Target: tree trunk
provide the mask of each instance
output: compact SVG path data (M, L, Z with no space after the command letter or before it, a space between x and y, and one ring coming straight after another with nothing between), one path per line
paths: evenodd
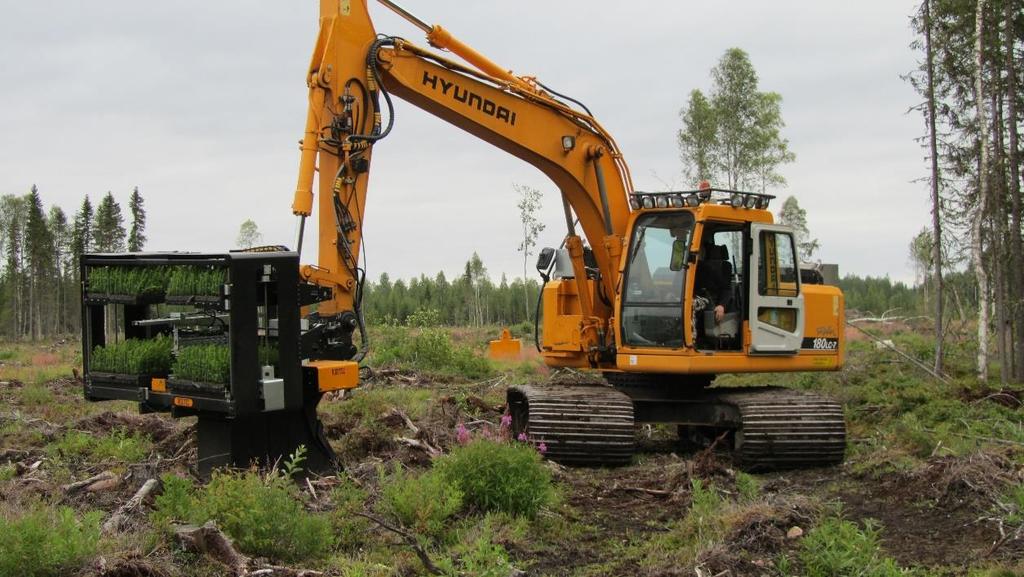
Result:
M935 318L934 328L935 340L934 363L933 371L942 375L944 355L943 347L944 339L943 321L944 317L944 295L942 269L942 235L940 189L940 176L938 160L936 121L936 107L934 89L934 56L931 40L931 0L924 0L924 18L927 84L927 107L930 157L931 163L931 190L932 212L933 269L932 273L935 290L934 314Z
M1024 305L1021 301L1024 290L1024 256L1022 252L1021 229L1021 193L1018 122L1016 101L1017 95L1016 63L1014 59L1015 36L1014 23L1014 2L1004 1L1005 40L1005 58L1007 114L1009 147L1008 158L1010 183L1011 211L1010 259L1012 274L1011 302L1013 322L1015 331L1014 380L1018 382L1024 382Z
M978 283L978 348L976 373L979 380L984 381L988 380L989 344L989 280L983 257L983 240L984 224L987 215L988 189L988 163L988 122L986 116L987 101L985 97L983 76L984 72L983 44L984 16L988 0L978 0L976 8L975 29L975 73L974 86L979 132L980 157L978 171L978 200L972 224L971 247L971 257Z
M1003 132L1003 110L998 81L990 92L991 109L994 117L992 121L994 161L993 172L994 176L990 185L992 195L993 249L990 254L994 264L995 282L997 335L1000 364L1000 381L1005 384L1011 382L1014 360L1011 333L1011 326L1008 260L1009 231L1007 225L1008 220L1006 212L1005 155Z

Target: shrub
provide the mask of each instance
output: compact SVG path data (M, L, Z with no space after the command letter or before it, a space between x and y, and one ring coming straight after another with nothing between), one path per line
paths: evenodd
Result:
M1000 508L1004 513L1006 522L1018 526L1024 524L1024 485L1017 484L1010 487L998 501Z
M406 319L406 325L412 327L435 327L441 325L441 317L440 313L437 309L429 308L420 308L409 315Z
M225 345L195 345L182 348L172 366L172 373L175 378L200 382L224 384L230 381L230 348Z
M153 518L157 524L165 524L173 520L202 524L211 520L215 521L220 529L233 538L240 550L249 554L266 556L283 561L292 561L323 558L335 543L329 518L307 512L297 498L295 486L281 474L272 474L266 478L253 471L241 473L215 473L209 484L201 489L195 489L190 481L170 476L163 477L165 487L164 494L157 498Z
M130 295L148 297L162 297L167 291L170 273L166 267L97 267L89 270L87 281L88 292L92 293L122 295Z
M471 575L475 577L506 577L517 572L511 563L507 552L502 546L494 543L487 536L481 535L471 542L462 544L454 549L459 556L461 571L452 571L451 575Z
M128 339L122 342L94 348L90 358L90 367L92 371L112 373L166 375L170 369L172 357L173 339L163 335L150 339Z
M172 474L166 474L161 477L163 490L155 499L155 506L153 518L157 525L165 525L175 521L185 522L194 518L196 510L195 489L191 480Z
M384 485L382 494L384 507L387 512L403 524L420 534L435 537L439 536L444 530L446 521L462 508L463 492L435 469L416 476L409 475L396 468Z
M50 404L54 402L54 395L50 389L42 385L37 384L26 386L19 391L19 397L21 402L26 405L33 406L41 406Z
M226 281L226 270L218 267L186 266L180 266L174 268L169 280L167 294L173 296L220 296L222 287Z
M462 490L466 504L483 511L500 511L532 518L543 507L553 502L555 495L550 473L541 460L541 456L533 447L523 444L511 444L479 438L455 449L436 463L437 468L448 481Z
M376 327L374 334L376 344L373 355L373 362L377 365L399 364L420 370L443 374L464 376L472 379L483 378L492 375L495 369L489 359L477 354L471 347L454 344L448 330L441 328L408 329L404 327L387 325Z
M0 516L0 575L17 575L29 577L54 577L71 573L96 553L100 535L100 521L103 513L95 512L78 515L68 507L55 509L40 505L36 505L19 517Z
M799 555L808 577L833 577L854 576L879 577L897 577L903 574L893 560L882 554L879 542L879 528L871 522L866 522L863 531L857 524L835 517L830 517L825 519L804 538Z

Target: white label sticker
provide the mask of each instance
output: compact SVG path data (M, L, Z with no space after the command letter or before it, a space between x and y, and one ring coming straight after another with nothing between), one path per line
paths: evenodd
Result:
M638 359L636 355L630 355L629 358L629 365L634 366L638 364Z

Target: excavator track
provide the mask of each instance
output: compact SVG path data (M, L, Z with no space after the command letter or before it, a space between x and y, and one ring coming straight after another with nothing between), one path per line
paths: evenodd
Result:
M741 468L748 470L790 469L838 465L845 459L846 433L843 409L837 401L817 394L775 387L760 387L744 389L717 389L718 400L736 408L740 422L734 437L734 459Z
M612 466L629 464L634 451L635 437L633 406L629 397L611 387L601 384L561 385L543 384L513 386L507 390L508 405L512 420L513 434L526 433L533 443L544 443L546 457L562 464Z
M818 394L775 387L688 389L618 389L604 384L533 384L513 387L508 390L508 402L514 434L526 433L532 442L545 444L547 458L564 464L617 466L630 463L635 447L635 422L673 423L733 431L733 459L740 468L753 471L829 466L841 463L845 455L846 434L842 407L838 402Z

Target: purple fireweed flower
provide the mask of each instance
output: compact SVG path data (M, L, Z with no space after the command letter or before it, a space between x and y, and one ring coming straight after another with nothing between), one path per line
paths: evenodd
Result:
M512 422L512 418L510 414L502 414L500 425L502 429L506 429L510 427Z
M463 445L467 444L470 440L471 435L469 430L461 423L459 423L456 429L456 439L459 444Z
M521 432L517 437L518 442L519 441L524 442L528 441L528 438L526 433L525 432Z
M547 451L547 445L543 442L541 442L538 446L537 448L540 454L545 454Z

